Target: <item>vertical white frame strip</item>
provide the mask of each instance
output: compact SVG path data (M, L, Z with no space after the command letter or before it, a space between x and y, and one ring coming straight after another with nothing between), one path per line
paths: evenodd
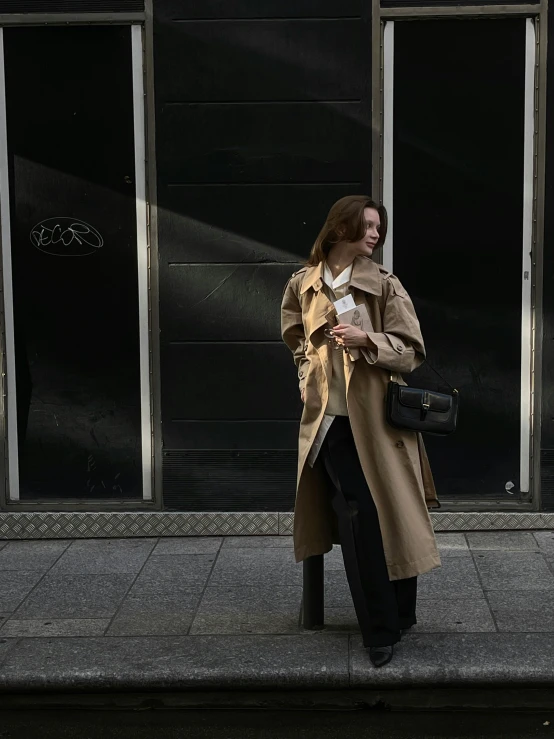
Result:
M383 265L388 271L393 272L393 168L394 98L394 22L386 21L384 27L383 52L383 202L388 212L388 230L386 242L383 248Z
M144 91L143 46L142 25L136 24L131 27L132 43L133 97L134 119L135 169L137 244L138 284L139 312L140 352L141 431L143 495L143 500L152 500L152 442L150 374L148 270L148 236L146 190L145 95Z
M6 376L5 380L7 431L8 481L7 502L19 501L19 471L16 380L15 367L15 352L11 245L10 204L8 158L7 125L3 28L0 28L0 212L4 305L5 351Z
M536 43L535 25L533 19L526 19L525 59L524 129L523 231L522 256L522 313L521 336L521 404L520 437L520 491L526 493L530 491L530 468L532 413L532 257L533 231L534 183L535 85Z

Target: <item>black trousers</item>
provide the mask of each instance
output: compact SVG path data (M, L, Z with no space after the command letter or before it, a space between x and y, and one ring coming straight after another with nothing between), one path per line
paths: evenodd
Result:
M320 451L327 474L333 508L338 517L340 539L347 578L365 647L391 645L399 641L401 636L400 630L412 626L416 621L417 577L390 581L386 564L381 533L377 511L359 461L348 417L335 417Z

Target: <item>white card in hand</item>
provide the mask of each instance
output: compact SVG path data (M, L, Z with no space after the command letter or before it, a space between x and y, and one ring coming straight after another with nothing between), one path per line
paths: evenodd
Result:
M334 306L338 315L347 311L354 309L356 307L352 295L348 295L332 303Z

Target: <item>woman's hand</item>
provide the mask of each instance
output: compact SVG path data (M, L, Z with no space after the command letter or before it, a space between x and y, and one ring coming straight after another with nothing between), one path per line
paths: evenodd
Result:
M340 324L332 328L338 344L347 348L355 348L360 347L365 349L368 345L368 335L363 331L349 324Z

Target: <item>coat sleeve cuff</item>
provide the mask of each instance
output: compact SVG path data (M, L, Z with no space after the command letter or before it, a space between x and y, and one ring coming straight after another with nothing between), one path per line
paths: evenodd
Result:
M396 335L384 333L368 333L368 344L367 348L362 349L363 356L369 364L385 369L400 373L412 371L415 352L412 346L404 341Z

